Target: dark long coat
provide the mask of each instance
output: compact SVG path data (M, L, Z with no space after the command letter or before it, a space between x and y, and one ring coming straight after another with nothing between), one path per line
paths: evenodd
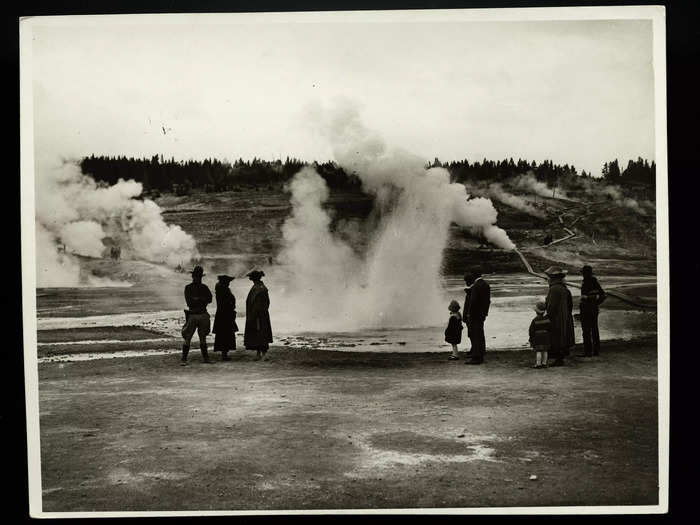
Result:
M236 305L235 298L227 284L219 282L215 287L215 294L217 307L212 331L215 335L214 347L214 351L224 351L235 350L236 347L235 334L239 329L236 322Z
M556 356L557 354L566 355L569 349L575 345L573 314L573 301L571 293L563 282L563 279L556 279L551 282L546 300L546 311L551 323L550 339L551 351Z
M270 303L268 291L264 284L260 281L254 282L249 292L246 301L246 320L244 336L244 344L246 349L255 350L267 350L269 347L269 343L273 342L269 310Z
M484 321L488 315L490 304L490 285L483 279L479 277L470 288L466 298L467 300L464 310L465 316L469 319Z
M446 342L452 344L460 344L461 342L463 327L463 323L462 318L459 312L453 312L450 316L447 327L444 333Z
M467 329L467 333L468 337L470 335L469 328L469 324L466 319L467 312L471 294L471 286L468 286L464 288L465 294L465 298L463 312L464 312L463 323L466 325Z

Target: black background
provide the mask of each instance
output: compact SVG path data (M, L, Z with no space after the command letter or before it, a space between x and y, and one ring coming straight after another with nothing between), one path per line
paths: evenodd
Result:
M698 46L700 31L700 11L696 1L653 2L637 1L630 2L458 1L282 1L104 1L98 2L76 1L30 1L5 4L3 21L2 76L5 135L3 169L0 175L4 197L2 201L3 220L0 232L5 289L0 295L3 333L9 335L0 347L2 395L0 399L0 430L4 485L0 492L0 515L5 523L11 524L31 521L28 514L25 401L22 344L19 135L19 17L36 15L186 12L306 11L325 10L482 8L637 5L665 5L667 26L667 79L670 252L672 333L671 446L670 514L665 516L606 516L607 521L642 523L657 521L685 520L696 514L692 505L698 483L697 437L694 427L699 414L697 389L692 386L698 373L697 358L700 347L695 327L699 319L696 298L700 276L700 264L695 257L700 236L695 230L698 224L697 204L700 173L700 114L698 107L700 88L697 71L700 66ZM419 517L401 516L401 522L428 521L485 521L492 517ZM199 518L195 521L244 523L283 520L278 517ZM538 522L600 520L600 516L536 516L529 518ZM284 521L349 521L351 517L307 516L295 518L285 517ZM158 522L195 522L194 518L159 518ZM385 521L391 517L366 516L359 519ZM141 521L121 519L109 519L107 523ZM512 516L508 521L520 521L525 518ZM88 518L79 522L105 522Z

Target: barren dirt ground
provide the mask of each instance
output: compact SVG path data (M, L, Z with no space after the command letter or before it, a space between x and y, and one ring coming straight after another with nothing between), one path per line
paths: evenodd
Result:
M272 348L270 362L254 362L250 352L237 351L232 362L200 363L198 351L193 349L190 367L179 367L177 355L40 364L40 391L43 511L299 509L657 504L657 379L655 339L630 342L605 342L601 357L570 359L566 367L532 370L532 352L503 352L487 354L487 364L478 368L446 360L447 354L358 354Z

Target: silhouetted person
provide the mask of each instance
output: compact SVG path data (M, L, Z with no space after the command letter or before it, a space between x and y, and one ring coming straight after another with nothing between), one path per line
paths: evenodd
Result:
M480 269L474 269L465 276L466 289L466 301L464 311L465 322L468 328L468 336L471 342L471 349L468 355L471 358L465 363L477 365L483 363L486 350L486 346L484 329L484 325L490 306L490 286L483 278Z
M465 285L466 285L464 289L465 293L465 297L464 306L462 313L463 321L467 328L467 335L469 338L471 344L471 334L467 320L467 313L469 305L471 293L471 288L474 282L474 277L472 273L466 273L464 276ZM470 358L473 354L472 349L473 343L466 354L466 358Z
M536 355L536 361L533 368L539 369L547 367L548 358L548 354L550 346L551 328L551 322L546 315L546 306L545 302L537 302L534 308L537 315L531 322L528 332L529 338L529 342Z
M263 271L254 270L247 275L253 283L246 300L246 320L244 336L244 344L246 349L257 350L256 360L260 360L261 356L267 361L267 352L269 348L269 343L273 342L269 310L270 303L268 291L260 279L265 275Z
M458 345L461 343L463 327L462 317L460 313L460 306L458 302L453 299L449 304L448 309L450 312L447 329L446 327L444 334L446 342L452 345L452 353L449 358L451 360L459 360Z
M569 355L570 350L575 344L573 317L573 302L571 293L564 283L566 271L559 267L553 266L544 271L549 279L549 289L546 301L546 309L547 315L551 322L550 343L549 357L556 359L551 366L563 366L564 358Z
M580 312L580 316L583 335L584 351L583 357L595 356L599 355L600 345L600 340L598 324L599 305L605 300L606 295L598 281L593 275L593 270L591 266L585 265L582 269L583 280L581 288Z
M550 232L545 236L544 241L544 245L548 245L552 243L553 241L553 237Z
M212 331L215 335L214 346L214 352L222 352L222 360L230 360L227 353L236 349L235 332L239 331L236 322L236 305L235 298L230 289L228 284L235 278L227 275L219 275L217 284L215 286L215 294L217 307Z
M187 359L190 347L190 343L195 331L197 331L199 339L203 362L210 363L208 356L206 337L210 332L210 317L206 309L207 305L212 302L212 295L208 287L202 283L202 278L204 274L202 266L195 266L191 273L193 282L187 285L184 290L185 300L187 304L188 308L185 312L186 321L181 333L184 340L182 351L181 365L187 365Z

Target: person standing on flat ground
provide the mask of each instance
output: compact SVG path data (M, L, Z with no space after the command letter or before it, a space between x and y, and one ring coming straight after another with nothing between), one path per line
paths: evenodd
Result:
M458 302L453 299L449 304L448 309L450 312L450 316L448 321L448 325L444 333L446 342L452 345L452 353L449 358L451 360L458 360L459 358L458 346L461 342L462 332L463 328L462 325L463 321L460 312L460 306Z
M551 323L546 314L546 307L545 302L538 302L534 308L536 316L531 322L529 329L529 342L536 355L536 360L533 368L537 369L546 368L548 363L548 355L550 344Z
M566 271L556 265L548 268L545 272L549 279L549 291L545 302L547 315L551 322L550 343L550 349L549 356L555 359L551 366L563 366L564 358L569 355L571 349L575 343L573 316L573 302L571 293L564 282Z
M246 300L246 321L244 335L244 344L246 349L257 351L256 360L260 360L262 355L263 360L267 360L267 352L269 348L269 343L273 342L271 325L269 313L270 301L268 291L260 279L265 275L263 271L255 270L247 275L253 283Z
M599 305L605 300L606 295L598 281L593 275L593 270L591 266L585 265L582 269L583 281L581 286L580 313L580 317L583 335L584 351L583 357L599 356L600 340L598 324Z
M462 311L462 317L463 321L466 326L467 330L467 335L471 342L471 335L469 331L469 324L466 319L468 307L470 299L471 292L471 288L474 282L474 276L470 273L466 273L464 276L465 286L464 290L465 292L465 296L464 307ZM465 355L469 359L473 354L471 346Z
M468 329L468 333L471 343L470 358L465 364L479 365L484 362L486 347L484 325L490 306L490 285L484 280L480 269L472 269L465 277L465 281L467 285L467 303L464 309L465 319Z
M188 308L185 312L186 321L181 333L184 340L182 351L181 365L186 366L191 340L195 331L197 331L200 343L200 348L202 355L202 359L204 363L210 363L208 355L206 337L210 332L211 325L210 318L206 308L208 304L212 302L212 295L208 287L201 282L204 275L202 266L195 266L191 273L193 282L187 285L184 290L185 300Z
M215 290L216 301L217 307L213 327L213 333L215 334L214 351L222 353L222 360L226 361L231 359L228 356L228 352L236 349L235 333L239 330L236 321L236 305L235 298L230 289L228 284L235 278L227 275L219 275Z

